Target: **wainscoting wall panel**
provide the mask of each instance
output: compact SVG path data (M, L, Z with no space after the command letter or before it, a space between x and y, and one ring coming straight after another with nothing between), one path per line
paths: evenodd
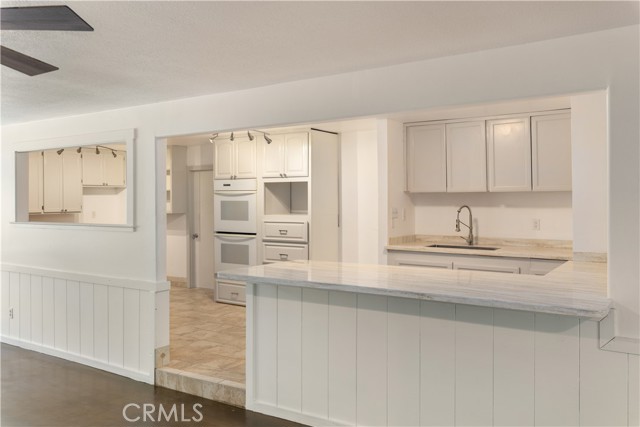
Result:
M249 285L247 318L248 336L247 408L312 425L422 426L471 425L586 425L634 425L638 417L638 356L600 350L598 346L598 323L573 317L343 292L268 285ZM299 390L302 404L293 394Z
M78 362L150 383L154 381L154 355L155 343L154 322L156 293L168 290L168 284L134 281L107 277L93 277L69 272L51 271L20 266L3 265L0 277L1 337L3 342Z

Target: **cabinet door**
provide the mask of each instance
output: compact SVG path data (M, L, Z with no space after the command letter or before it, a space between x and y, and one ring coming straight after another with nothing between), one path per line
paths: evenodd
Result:
M487 191L486 178L486 158L485 121L468 121L470 122L451 123L446 125L447 165L447 192L483 192Z
M283 159L284 135L271 135L272 142L269 144L266 143L262 144L263 150L263 165L262 176L265 178L279 178L283 172Z
M214 167L214 179L230 179L235 174L234 167L234 143L228 139L223 139L221 140L215 140Z
M41 151L29 153L29 213L38 213L42 212L43 200L43 156Z
M56 150L46 150L43 156L43 189L44 213L56 213L63 212L63 165L62 156L57 154Z
M407 177L407 191L412 192L446 192L446 157L445 124L436 124L434 125L412 126L406 128L406 155Z
M90 148L82 150L82 162L83 166L82 171L82 183L86 186L100 186L104 185L103 164L103 158L106 154L104 149L99 154L96 154L95 149Z
M284 135L284 165L283 172L285 177L305 177L309 175L309 143L308 134L306 133L296 133Z
M103 160L104 180L106 185L111 186L117 186L121 187L125 185L125 165L126 163L125 152L121 151L115 151L116 157L110 151L103 156Z
M531 117L532 136L533 191L570 191L572 187L571 140L571 126L570 113Z
M529 122L529 117L487 121L488 168L489 182L489 191L500 192L531 191L531 140Z
M63 167L62 166L63 176L63 208L65 212L81 212L82 208L82 166L81 155L74 150L65 150L62 155Z
M257 178L256 163L256 140L240 139L235 141L234 155L235 157L235 174L236 178Z

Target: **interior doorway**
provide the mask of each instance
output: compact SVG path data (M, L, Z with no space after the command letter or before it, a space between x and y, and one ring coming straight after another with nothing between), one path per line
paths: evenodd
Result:
M213 208L213 172L211 168L206 170L189 170L189 203L188 212L190 241L188 255L189 270L188 275L189 287L214 289L215 285L214 273Z

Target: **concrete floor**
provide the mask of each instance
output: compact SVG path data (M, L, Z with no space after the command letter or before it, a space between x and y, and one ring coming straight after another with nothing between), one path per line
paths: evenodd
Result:
M55 427L167 426L284 427L294 427L298 424L267 416L171 390L146 384L103 371L54 357L3 344L1 348L1 409L0 424L4 427L30 426ZM161 403L166 411L170 411L173 404L177 404L177 417L171 416L158 421L158 411L151 412L152 420L142 421L142 411L133 406L125 412L130 419L141 418L136 422L129 422L123 416L123 409L130 403L140 405L148 404L158 408ZM199 415L193 409L195 404L202 404L197 409L202 415L202 420L197 422ZM184 405L184 418L190 421L180 421L181 405Z
M187 288L172 286L170 293L170 363L166 367L243 384L245 383L245 307L218 303L214 301L213 290L198 288Z

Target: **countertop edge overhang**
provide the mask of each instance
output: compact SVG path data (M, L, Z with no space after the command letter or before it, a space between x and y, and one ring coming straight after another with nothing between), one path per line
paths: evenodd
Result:
M359 264L313 261L291 261L222 271L216 274L216 278L262 285L277 285L406 298L429 301L462 304L578 317L593 320L600 320L607 316L613 305L606 292L606 264L570 261L544 276L521 275L476 271L444 270L427 271L418 267Z

